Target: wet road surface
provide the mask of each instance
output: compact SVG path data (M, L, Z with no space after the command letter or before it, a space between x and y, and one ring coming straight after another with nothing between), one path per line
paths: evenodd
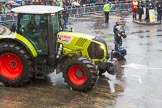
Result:
M57 107L70 108L68 107L75 108L87 108L98 107L96 108L110 106L115 104L115 100L118 95L118 92L123 92L123 88L119 85L115 85L116 92L112 93L109 84L108 79L103 76L100 77L100 79L97 84L92 90L85 93L76 91L73 91L64 84L63 79L61 74L62 73L58 74L53 73L49 76L53 78L52 79L51 84L49 80L38 80L27 86L18 88L10 88L1 86L0 89L0 107L3 108L53 108Z
M122 16L110 17L110 21L109 24L104 24L104 17L93 16L89 17L83 17L76 19L74 18L70 20L70 26L74 28L74 31L78 31L99 36L106 40L110 50L114 47L113 42L113 26L117 18L121 18L125 24L126 30L128 37L123 40L123 45L127 50L128 53L125 58L126 59L119 62L118 72L116 76L110 75L105 73L100 77L96 86L91 90L85 93L81 92L74 91L67 87L65 83L61 73L57 74L54 73L50 74L48 79L44 80L38 80L34 81L30 84L24 87L16 88L9 88L0 86L0 108L55 108L59 107L64 108L111 108L161 108L162 104L162 88L161 84L162 72L162 61L161 57L162 53L162 25L151 25L153 26L134 24L131 20L131 16Z

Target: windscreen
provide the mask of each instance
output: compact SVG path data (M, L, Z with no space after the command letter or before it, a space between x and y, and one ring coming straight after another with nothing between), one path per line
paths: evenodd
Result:
M25 14L21 14L23 15L19 15L19 24L18 29L20 34L21 34L31 41L35 47L38 51L39 52L46 52L47 50L47 43L48 29L48 25L47 27L48 23L47 18L48 16L44 14L45 15L40 14L42 15Z

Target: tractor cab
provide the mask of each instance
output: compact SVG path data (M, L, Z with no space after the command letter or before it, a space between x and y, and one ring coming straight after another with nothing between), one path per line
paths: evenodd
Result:
M57 7L51 6L52 7L43 6L23 6L16 8L12 9L12 10L14 13L18 13L18 17L17 24L16 33L21 35L30 40L33 45L39 54L40 53L47 54L48 52L49 47L56 47L56 39L58 31L60 31L61 27L60 29L60 13L59 13L62 9L61 7ZM39 8L41 7L41 11L36 8ZM51 48L54 49L56 48Z

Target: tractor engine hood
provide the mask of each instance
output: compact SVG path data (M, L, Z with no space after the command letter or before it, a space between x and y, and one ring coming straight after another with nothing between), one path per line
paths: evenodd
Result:
M107 54L107 48L106 43L102 38L101 40L98 36L98 38L95 36L83 33L75 32L65 32L63 31L58 33L58 38L57 42L63 44L64 48L63 49L65 54L68 54L70 51L81 50L82 55L89 57L95 61L103 61L107 56L108 52Z

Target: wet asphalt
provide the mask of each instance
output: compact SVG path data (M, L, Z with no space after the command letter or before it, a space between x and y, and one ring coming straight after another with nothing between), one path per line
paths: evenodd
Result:
M47 79L43 80L38 80L34 81L30 84L24 87L16 88L10 88L4 87L1 83L0 90L0 108L161 108L162 104L162 88L161 84L162 72L162 57L161 59L162 51L162 24L154 25L143 25L137 24L132 22L131 15L123 13L116 16L111 16L108 24L104 24L104 17L99 15L95 15L85 16L77 18L70 18L68 27L74 28L74 31L82 32L102 37L107 43L109 51L114 48L113 39L113 28L116 19L120 18L125 25L127 35L127 39L123 39L123 46L127 49L127 54L123 60L119 61L118 69L118 73L114 76L106 73L99 77L98 83L94 87L93 89L87 92L80 92L71 90L64 82L64 80L62 77L62 73L57 74L55 73L49 74Z

